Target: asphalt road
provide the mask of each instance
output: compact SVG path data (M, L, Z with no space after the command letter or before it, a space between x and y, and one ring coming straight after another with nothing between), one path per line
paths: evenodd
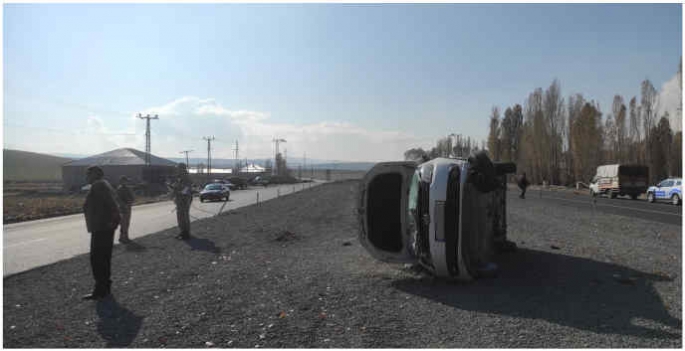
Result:
M675 206L667 202L662 202L650 203L645 200L633 200L628 197L620 197L613 199L604 196L592 197L584 192L576 193L565 191L529 190L526 195L526 199L533 199L536 201L541 201L550 205L574 208L577 210L587 210L597 214L610 214L635 218L658 222L666 224L682 225L682 206ZM517 201L518 191L509 191L509 201Z
M89 252L90 237L86 230L83 214L72 215L5 225L3 227L3 277L49 264ZM320 182L272 186L266 188L258 187L231 192L230 201L207 202L201 203L198 198L193 199L190 212L192 221L202 218L214 216L219 213L256 203L258 198L260 202L268 200L321 184ZM132 218L129 233L130 238L134 239L176 226L175 206L171 200L158 203L134 206L132 210Z

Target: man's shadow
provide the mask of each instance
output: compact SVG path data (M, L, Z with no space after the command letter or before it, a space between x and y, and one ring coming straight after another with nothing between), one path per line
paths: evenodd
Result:
M97 326L97 330L103 339L107 341L106 347L122 348L130 345L136 337L141 327L143 318L134 314L129 310L119 304L111 294L108 297L97 302L96 309L99 319Z
M135 241L131 241L131 242L124 244L125 250L131 252L143 252L147 251L147 248L139 243Z
M193 237L195 236L190 236L190 239L183 241L193 250L204 251L217 254L221 252L220 248L216 246L214 242L208 239Z
M604 334L615 334L651 338L681 339L681 320L671 315L653 286L653 282L672 282L673 278L664 275L645 273L618 265L552 253L519 248L516 253L501 255L497 258L499 273L495 279L482 279L469 284L452 283L426 276L395 281L392 285L402 291L434 300L451 307L464 310L492 313L531 319L541 319L557 324ZM636 324L647 320L662 324L656 329Z

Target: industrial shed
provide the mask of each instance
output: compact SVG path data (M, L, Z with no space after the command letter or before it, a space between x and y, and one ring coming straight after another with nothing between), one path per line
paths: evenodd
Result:
M145 152L131 148L121 148L104 153L81 159L67 163L62 166L62 176L64 189L68 191L76 191L86 184L85 174L88 167L95 165L99 166L103 169L106 179L114 186L118 185L120 176L126 175L132 182L137 184L144 183L161 184L169 177L175 175L177 163L150 154L150 166L145 166Z

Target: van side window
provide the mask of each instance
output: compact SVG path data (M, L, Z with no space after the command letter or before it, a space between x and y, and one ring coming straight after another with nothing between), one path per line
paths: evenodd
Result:
M681 181L676 181L676 185L679 186L681 185Z

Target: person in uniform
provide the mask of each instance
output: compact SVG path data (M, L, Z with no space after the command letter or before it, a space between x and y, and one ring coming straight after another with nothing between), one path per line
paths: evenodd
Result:
M177 220L180 233L176 238L182 240L190 240L190 217L189 212L192 199L192 183L185 164L180 162L177 166L177 173L176 178L171 185L172 194L176 207Z
M116 191L121 218L119 242L125 244L131 242L128 231L130 226L131 212L131 208L134 201L134 194L130 187L128 186L129 180L127 176L121 176L119 184Z
M104 172L99 166L92 166L87 169L86 176L87 181L91 186L86 197L83 207L87 229L91 234L90 259L92 271L95 282L95 287L92 293L84 296L85 300L98 300L107 296L111 293L111 258L115 231L121 219L114 189L104 178Z
M521 193L518 198L525 199L525 196L526 190L529 185L529 183L526 177L526 173L524 172L523 172L518 181L518 187L519 187L521 191Z

